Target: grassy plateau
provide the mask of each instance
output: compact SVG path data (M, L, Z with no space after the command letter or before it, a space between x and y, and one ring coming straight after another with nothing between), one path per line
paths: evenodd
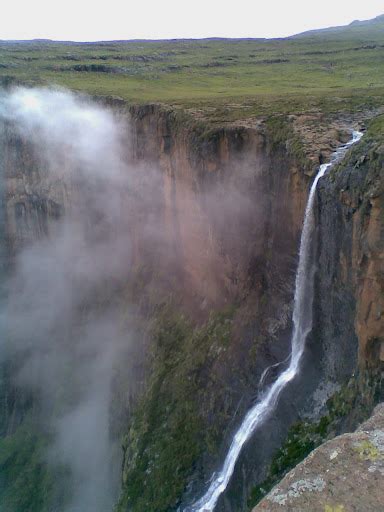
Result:
M96 95L119 97L131 103L162 103L191 109L196 115L209 116L212 121L228 121L273 113L296 113L312 111L332 112L353 111L375 107L383 103L384 89L384 15L367 22L354 22L349 26L310 32L284 39L225 39L103 42L91 43L56 42L44 40L24 41L0 41L0 84L58 85Z

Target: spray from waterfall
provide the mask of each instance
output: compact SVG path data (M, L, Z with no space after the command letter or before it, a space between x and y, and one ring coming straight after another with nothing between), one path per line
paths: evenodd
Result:
M316 188L319 180L329 169L333 165L342 159L350 146L360 140L362 133L355 131L350 141L339 149L333 154L330 162L320 166L319 170L311 187L305 213L300 245L298 269L296 275L293 317L293 331L291 341L291 356L290 363L287 369L283 371L275 382L249 411L235 434L221 470L213 475L208 489L204 496L191 506L186 508L185 512L213 512L221 494L225 491L233 473L237 460L244 445L274 410L282 390L298 374L301 360L305 347L306 339L312 328L312 317L314 282L314 278L316 267L315 262L311 260L312 252L312 243L315 226L314 205ZM265 372L261 378L265 378Z
M113 301L117 285L126 279L130 268L131 248L127 224L130 214L126 198L130 185L122 138L126 133L112 113L91 103L86 99L61 90L20 88L0 96L0 135L11 139L12 144L3 142L0 153L0 167L4 167L2 186L7 187L8 224L15 227L12 239L17 245L8 278L6 300L2 301L0 311L1 326L0 361L9 360L18 362L11 379L21 394L33 397L34 409L21 411L40 422L49 436L43 462L50 467L63 466L69 475L65 485L66 501L65 512L104 512L111 509L117 497L119 482L120 449L110 435L111 385L116 362L131 341L129 328L122 329L120 306ZM60 213L65 207L65 216Z

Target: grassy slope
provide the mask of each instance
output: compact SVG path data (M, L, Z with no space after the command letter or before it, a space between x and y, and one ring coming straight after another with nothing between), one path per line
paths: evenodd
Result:
M384 18L366 24L357 24L333 30L312 32L288 39L274 40L199 40L114 42L85 44L45 42L0 43L0 81L18 80L29 83L49 84L54 83L94 94L119 96L131 102L159 102L190 107L207 109L218 120L238 118L272 112L294 112L314 109L329 110L352 109L381 104L384 94Z

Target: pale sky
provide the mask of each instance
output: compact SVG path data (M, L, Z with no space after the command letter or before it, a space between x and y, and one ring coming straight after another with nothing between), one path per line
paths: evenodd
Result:
M141 38L146 39L219 37L281 37L311 29L347 24L356 19L369 19L384 13L384 0L229 0L194 0L186 2L182 0L98 0L63 0L59 2L54 0L3 0L1 10L0 39L22 39L45 38L60 40L86 41Z

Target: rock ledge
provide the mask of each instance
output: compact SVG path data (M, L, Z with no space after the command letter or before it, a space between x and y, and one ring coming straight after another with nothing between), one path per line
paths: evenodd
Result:
M253 512L265 511L324 512L373 512L384 511L384 402L376 407L370 419L363 423L356 432L339 436L325 443L313 451L305 460L288 473L278 485L254 508Z

